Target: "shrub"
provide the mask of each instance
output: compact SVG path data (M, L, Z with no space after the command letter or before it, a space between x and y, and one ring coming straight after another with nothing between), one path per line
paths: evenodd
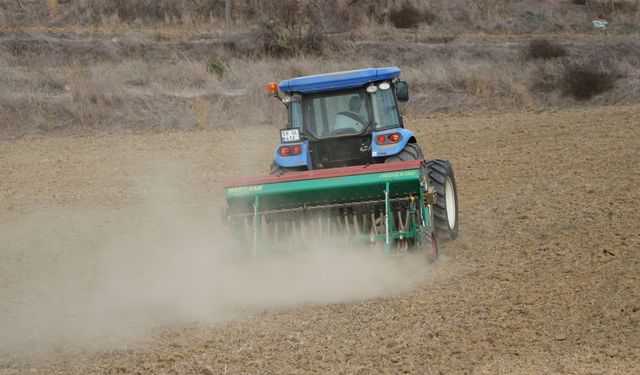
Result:
M216 75L219 79L223 77L224 74L226 69L224 63L221 61L217 59L210 59L207 65L207 70L212 74Z
M563 75L561 78L560 83L562 90L564 96L572 96L578 100L587 100L597 95L605 92L613 88L615 82L618 78L617 72L604 71L588 65L573 64L565 67Z
M278 58L295 56L301 54L322 55L326 41L326 37L321 28L310 25L306 31L294 31L263 23L260 28L259 34L261 39L262 49L264 55Z
M437 19L437 14L427 9L426 9L421 12L421 17L422 21L430 25L430 24L434 23Z
M534 39L529 43L528 50L528 54L531 58L538 59L547 59L563 57L567 55L566 49L563 46L553 43L546 39Z
M307 19L312 22L319 24L326 30L330 30L334 33L346 32L358 27L362 22L364 18L369 12L365 4L354 6L349 3L341 5L337 0L328 0L321 2L312 2L307 11Z
M390 22L397 28L407 29L416 28L423 22L429 24L433 23L436 19L436 15L432 12L428 10L422 11L413 6L410 2L406 1L398 8L391 9L389 16Z
M543 65L538 65L534 70L532 75L531 82L531 89L536 92L546 93L550 93L558 89L558 80L559 82L557 71L548 69ZM561 69L561 66L556 68Z
M322 14L318 8L312 7L302 7L298 0L288 0L281 4L285 9L275 8L261 15L257 33L259 36L258 41L261 45L264 55L275 57L288 57L303 54L321 55L328 41L322 19Z
M179 20L183 17L183 12L182 1L178 0L103 0L101 1L93 1L89 3L92 16L94 20L99 20L102 15L108 16L117 15L119 19L128 22L137 20L153 22L161 22L167 18L171 18Z

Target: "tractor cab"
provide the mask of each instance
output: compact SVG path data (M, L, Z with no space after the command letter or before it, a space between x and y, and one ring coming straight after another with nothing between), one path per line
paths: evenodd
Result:
M408 100L408 88L406 82L400 81L400 69L394 67L375 69L366 69L303 77L283 81L278 85L272 83L267 86L269 94L278 97L288 108L288 122L286 128L280 131L281 143L276 150L271 172L277 174L294 171L322 169L362 165L384 162L386 158L402 151L407 143L415 143L415 138L411 132L403 128L402 117L398 108L398 102Z

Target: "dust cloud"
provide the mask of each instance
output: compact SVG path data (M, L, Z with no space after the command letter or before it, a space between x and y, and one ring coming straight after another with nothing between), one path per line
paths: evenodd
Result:
M82 352L106 350L132 344L159 329L193 323L210 324L264 309L355 301L409 290L429 272L425 264L414 259L388 260L350 249L334 249L318 244L300 244L302 252L253 261L241 261L228 255L233 246L224 227L218 224L216 207L205 208L188 203L173 193L154 194L138 207L114 209L41 209L23 213L12 222L0 222L3 249L0 253L0 362L45 358Z

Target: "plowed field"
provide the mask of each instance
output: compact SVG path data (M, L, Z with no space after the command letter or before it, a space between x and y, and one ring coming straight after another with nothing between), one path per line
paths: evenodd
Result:
M222 202L222 179L265 172L270 164L277 133L276 127L166 133L25 139L0 143L0 373L289 373L552 374L632 374L640 371L640 105L628 105L564 111L407 120L429 157L448 158L454 166L459 189L460 238L442 247L443 257L434 267L411 261L380 264L361 259L302 259L253 269L219 264L210 254L226 242L218 217Z

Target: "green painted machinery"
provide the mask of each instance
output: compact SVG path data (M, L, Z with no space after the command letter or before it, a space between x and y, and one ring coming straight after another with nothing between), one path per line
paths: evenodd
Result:
M410 161L299 172L268 176L238 179L225 182L225 195L228 205L224 217L240 250L255 256L278 251L301 251L310 242L320 243L324 246L366 246L380 249L382 254L389 256L402 255L422 248L431 258L437 257L438 251L435 234L432 205L437 204L438 192L435 186L430 186L432 169L423 161Z

